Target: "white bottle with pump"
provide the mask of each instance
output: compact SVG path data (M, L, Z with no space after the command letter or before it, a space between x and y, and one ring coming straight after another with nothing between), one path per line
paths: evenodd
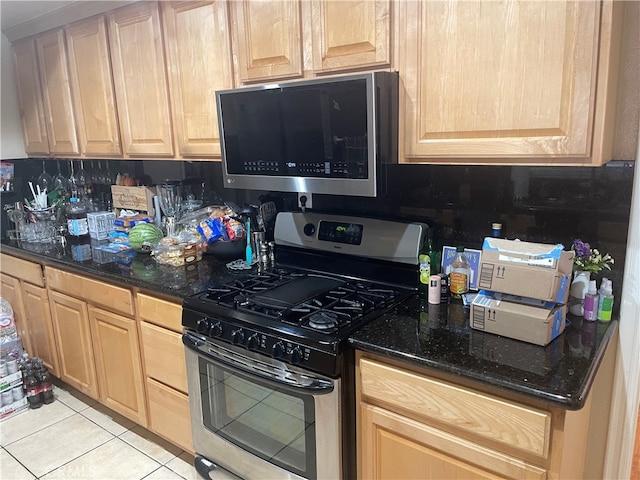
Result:
M590 321L595 321L597 318L597 314L599 306L599 297L597 289L595 280L591 280L589 283L589 287L584 299L584 319Z

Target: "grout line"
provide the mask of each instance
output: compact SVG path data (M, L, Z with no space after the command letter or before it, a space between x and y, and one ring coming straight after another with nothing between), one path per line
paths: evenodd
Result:
M34 477L34 479L38 480L39 477L38 477L26 466L18 459L7 450L3 447L1 447L2 449L3 450L10 456L20 465L28 472Z
M106 444L112 441L118 437L112 436L114 437L110 439L82 454L49 471L42 475L42 477L37 477L37 480L38 480L43 477L65 466L97 449Z

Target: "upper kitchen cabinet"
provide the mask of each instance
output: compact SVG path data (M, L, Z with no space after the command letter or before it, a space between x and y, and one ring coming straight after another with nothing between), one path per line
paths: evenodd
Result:
M43 95L43 100L49 144L49 150L51 154L60 155L76 155L80 153L76 133L76 125L71 96L67 56L65 46L64 33L61 29L36 37L36 45Z
M174 156L172 129L160 17L157 2L141 2L115 10L108 15L110 43L116 100L124 150L129 156Z
M391 43L390 39L391 27L391 0L360 0L338 1L314 0L311 4L311 16L313 69L315 73L330 73L344 70L365 69L388 67L391 62Z
M301 77L303 73L301 16L300 2L296 0L280 1L256 1L242 0L229 2L231 14L233 40L237 55L239 78L242 83L254 82L275 79Z
M167 2L162 5L169 73L170 90L173 104L174 120L177 136L179 157L209 157L221 155L216 106L215 91L233 87L233 68L227 3L223 1L209 1L205 2Z
M13 44L14 66L25 146L26 153L31 155L48 154L49 150L48 137L46 129L41 87L39 79L38 66L35 43L35 39L29 39Z
M66 29L66 35L72 91L81 153L90 156L103 155L107 156L118 155L122 153L120 144L107 36L105 20L104 16L97 16L74 24Z
M401 142L400 162L572 164L598 165L610 160L614 121L611 106L615 105L617 34L618 11L610 1L594 2L553 1L462 2L452 1L398 2L398 68L402 77L400 122Z

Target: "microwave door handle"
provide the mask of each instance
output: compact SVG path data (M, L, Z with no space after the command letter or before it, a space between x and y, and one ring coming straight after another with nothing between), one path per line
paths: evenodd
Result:
M182 338L185 346L199 355L204 357L212 363L222 366L227 369L232 371L248 380L258 377L263 381L272 385L280 390L300 395L301 390L307 392L314 394L326 394L330 393L335 389L331 382L321 379L317 379L310 376L307 377L313 380L313 385L304 385L289 383L274 375L262 369L256 368L248 363L244 363L236 360L229 360L209 352L203 351L202 347L206 345L205 342L185 332Z

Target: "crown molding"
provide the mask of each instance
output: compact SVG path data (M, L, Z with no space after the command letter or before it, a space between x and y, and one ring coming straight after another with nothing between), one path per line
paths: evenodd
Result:
M78 1L71 4L26 21L7 29L3 32L11 43L52 29L61 27L82 19L101 14L114 9L131 4L136 2L130 0L118 1L97 1Z

